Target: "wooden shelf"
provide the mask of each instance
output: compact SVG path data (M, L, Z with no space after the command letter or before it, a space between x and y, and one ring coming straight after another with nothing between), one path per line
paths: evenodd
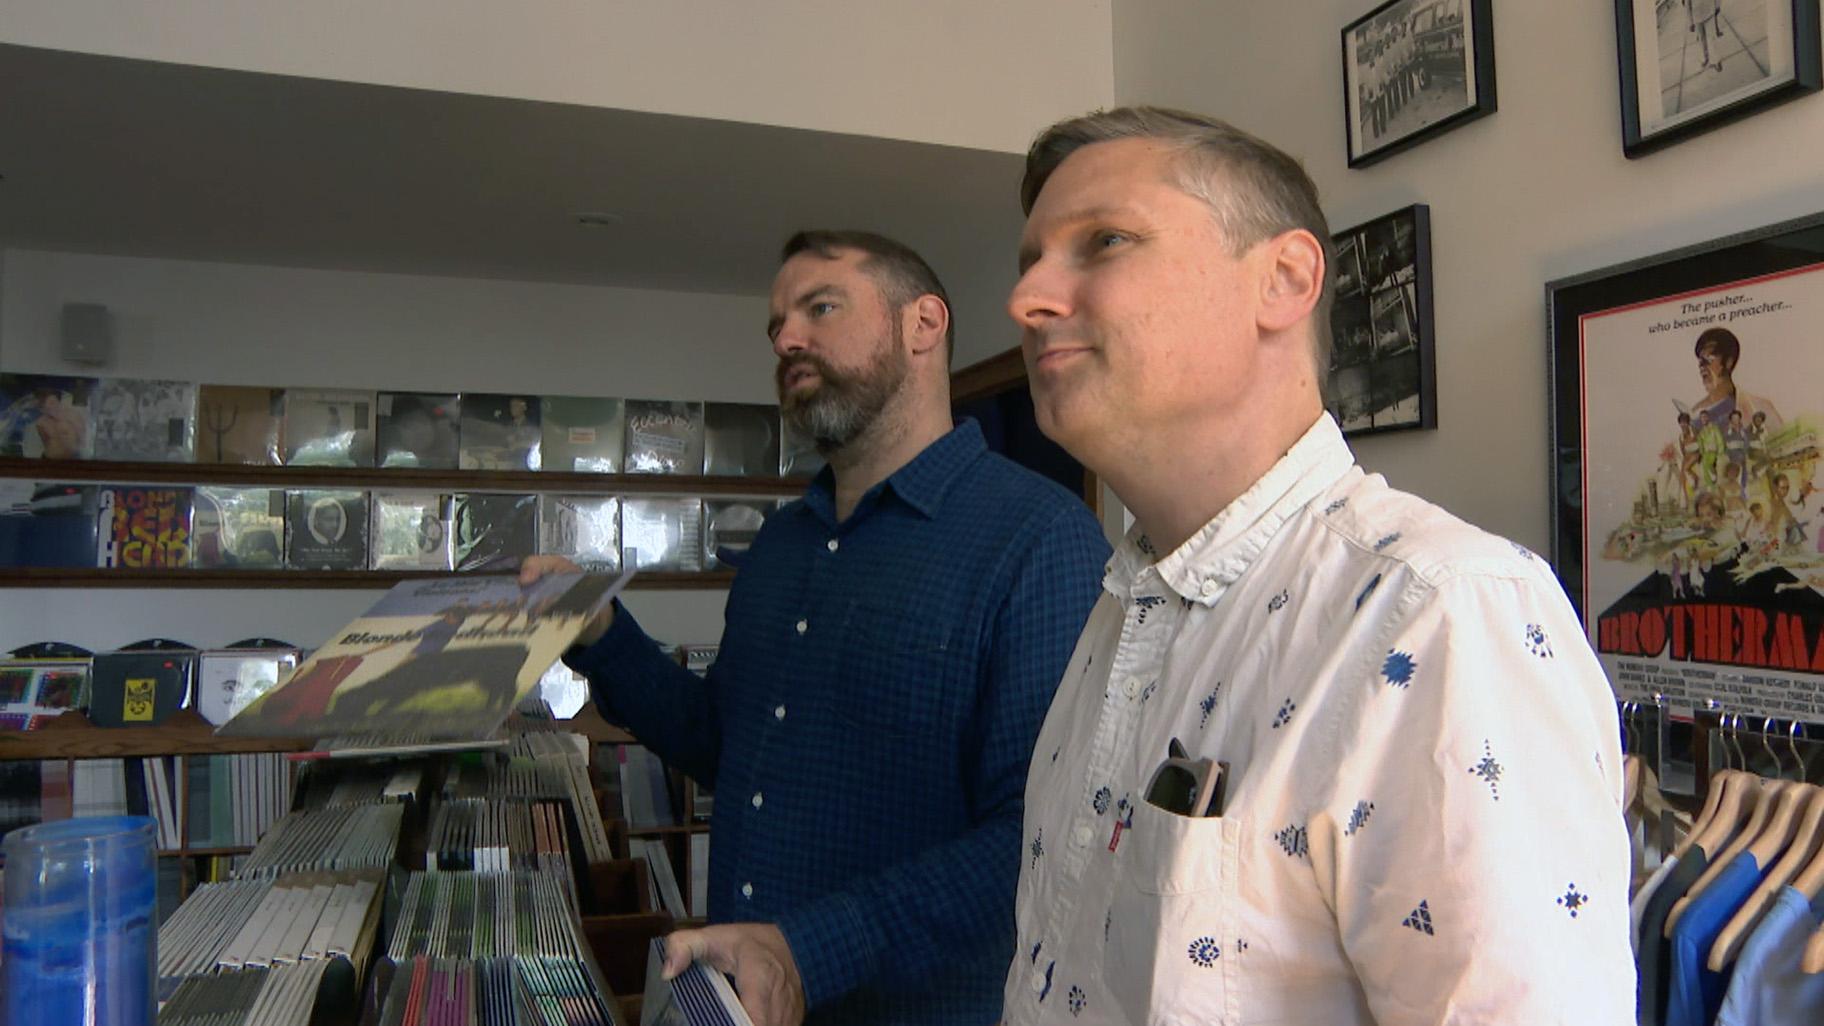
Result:
M137 484L216 485L285 488L523 492L567 492L723 496L770 495L795 498L810 483L807 478L595 474L551 471L502 471L306 466L274 466L0 458L0 478Z
M657 837L709 832L711 827L710 822L703 822L680 825L672 825L637 828L629 826L628 831L629 836L636 837Z
M82 712L72 711L61 714L36 730L0 733L0 760L33 759L115 758L184 755L200 755L310 751L316 744L315 738L228 738L215 736L214 728L192 709L182 709L158 726L107 728L94 726ZM591 702L571 721L557 721L557 730L582 734L595 743L629 743L632 735L605 722Z
M0 568L0 587L22 586L100 588L345 589L385 590L405 579L461 576L457 571L322 571L288 570L76 568L31 568ZM733 571L708 571L695 573L653 572L639 574L627 586L632 590L726 590L734 579Z

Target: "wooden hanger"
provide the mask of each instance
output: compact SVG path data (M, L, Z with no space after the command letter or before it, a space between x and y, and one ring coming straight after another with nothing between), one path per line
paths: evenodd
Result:
M1646 769L1642 760L1638 755L1629 754L1624 756L1623 777L1624 784L1623 805L1624 810L1632 809L1641 793L1642 770Z
M1665 925L1664 936L1671 939L1674 928L1690 904L1764 828L1774 809L1773 789L1784 786L1781 782L1768 782L1750 773L1741 772L1730 778L1733 795L1733 811L1731 794L1725 794L1716 821L1710 834L1696 843L1710 857L1705 871L1673 906ZM1746 811L1746 823L1739 817Z
M1720 973L1733 962L1765 911L1788 881L1794 878L1810 859L1824 833L1824 789L1801 783L1790 783L1778 799L1780 805L1766 829L1748 848L1758 865L1771 867L1761 883L1720 932L1710 951L1707 963L1711 971Z

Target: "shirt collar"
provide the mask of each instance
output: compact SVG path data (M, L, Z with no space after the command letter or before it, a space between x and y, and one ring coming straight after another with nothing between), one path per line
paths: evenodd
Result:
M980 428L975 419L963 418L951 431L929 445L911 460L867 492L857 504L856 511L860 512L872 506L888 487L905 504L928 519L935 518L946 495L963 471L988 450ZM814 477L805 498L806 503L824 519L834 522L834 470L827 466Z
M1242 575L1286 522L1314 498L1341 478L1354 464L1353 456L1331 416L1325 412L1268 472L1181 545L1161 558L1137 523L1132 527L1111 560L1104 587L1119 594L1129 591L1148 569L1155 571L1165 585L1184 598L1212 607L1230 585Z

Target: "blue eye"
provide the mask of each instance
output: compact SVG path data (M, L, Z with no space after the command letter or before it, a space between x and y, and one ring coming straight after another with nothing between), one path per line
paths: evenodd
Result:
M813 317L821 317L836 309L835 303L827 302L812 303L808 310Z
M1113 231L1097 231L1092 237L1092 248L1100 250L1107 249L1124 242L1129 241L1125 234Z

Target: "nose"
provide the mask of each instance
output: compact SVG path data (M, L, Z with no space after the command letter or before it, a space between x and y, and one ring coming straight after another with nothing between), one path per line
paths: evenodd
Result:
M1068 316L1069 308L1060 276L1045 261L1039 261L1027 268L1016 283L1010 295L1007 306L1010 316L1023 330L1036 330L1057 319Z
M808 341L797 318L788 318L780 326L773 338L772 347L776 357L783 359L808 348Z

